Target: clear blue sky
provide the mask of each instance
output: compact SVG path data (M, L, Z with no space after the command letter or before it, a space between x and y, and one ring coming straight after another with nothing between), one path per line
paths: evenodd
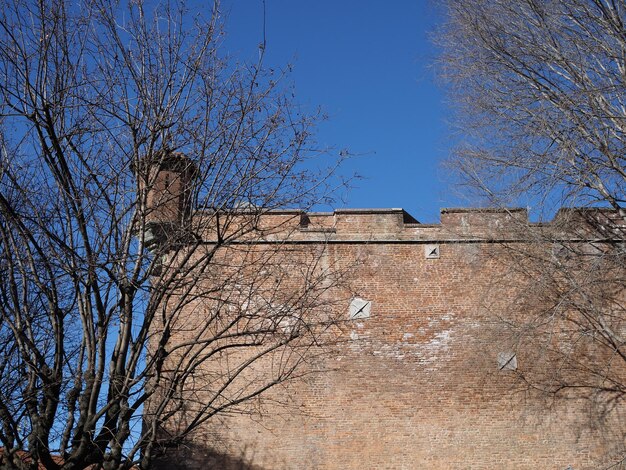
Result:
M449 130L446 125L447 113L442 92L434 82L434 74L430 66L436 53L428 37L437 21L436 15L426 0L394 0L387 2L368 0L266 0L266 66L294 65L292 76L298 102L313 110L320 105L330 118L320 126L317 138L319 144L340 150L345 148L359 156L349 161L343 172L357 172L363 177L338 206L360 208L402 207L422 222L437 222L440 207L460 205L439 163L448 155ZM225 16L227 39L224 45L226 52L235 57L251 60L257 57L263 29L263 0L223 0L222 7Z

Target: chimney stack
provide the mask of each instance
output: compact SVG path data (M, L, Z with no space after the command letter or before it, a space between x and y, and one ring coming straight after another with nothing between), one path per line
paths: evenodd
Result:
M182 233L188 232L192 209L193 184L198 172L196 165L185 154L166 150L157 152L145 164L143 173L139 177L140 185L146 190L145 199L145 219L146 227L145 240L148 245L161 244L174 237L178 240Z

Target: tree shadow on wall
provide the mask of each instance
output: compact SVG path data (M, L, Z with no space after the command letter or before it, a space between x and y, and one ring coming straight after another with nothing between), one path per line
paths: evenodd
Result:
M169 449L162 455L156 458L152 467L155 470L265 470L260 466L252 464L250 457L246 457L245 452L241 452L241 455L234 455L219 452L209 447L191 443L187 443L175 449Z

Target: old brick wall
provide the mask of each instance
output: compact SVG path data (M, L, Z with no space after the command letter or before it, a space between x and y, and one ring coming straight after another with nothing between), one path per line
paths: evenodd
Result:
M297 217L290 213L274 215L290 227L289 244L325 244L320 264L339 269L351 267L351 280L345 303L337 307L343 317L337 342L307 364L309 374L272 390L267 399L252 404L245 413L228 415L212 421L196 435L184 461L177 457L161 463L163 467L202 468L319 469L453 469L485 469L504 468L527 469L594 469L613 461L614 437L606 429L589 426L589 410L585 403L574 400L547 400L519 386L513 370L499 370L498 355L515 351L519 369L533 356L525 353L523 345L509 344L501 314L515 304L519 292L524 289L524 280L509 266L502 241L509 243L515 234L506 235L506 227L526 218L525 212L443 211L441 224L421 225L401 210L375 211L341 211ZM350 319L350 297L370 302L367 318ZM268 240L280 239L280 234L268 234Z

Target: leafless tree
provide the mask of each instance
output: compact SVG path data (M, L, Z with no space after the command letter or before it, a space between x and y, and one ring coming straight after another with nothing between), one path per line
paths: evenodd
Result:
M329 291L340 283L340 274L319 263L324 249L288 243L298 212L277 214L272 210L309 207L331 196L336 161L326 161L310 138L317 117L302 113L292 101L282 72L262 68L263 43L257 64L235 65L218 52L222 36L218 5L207 5L204 12L189 11L182 2L51 1L9 0L0 9L0 414L1 467L65 469L149 467L155 456L185 440L198 427L224 410L239 411L270 388L298 375L299 366L332 323Z
M551 217L557 206L576 207L580 210L561 210L551 226L518 226L517 242L507 246L512 257L510 267L516 279L527 279L525 290L509 284L511 292L520 291L509 312L498 312L513 334L508 340L525 350L529 361L520 361L518 376L533 388L553 394L594 398L606 409L614 409L626 399L625 233L626 211L626 3L620 0L481 0L465 2L451 0L442 2L445 20L437 36L442 49L440 72L456 106L460 135L454 162L465 182L494 205L529 204L540 217Z
M471 3L446 1L447 20L439 36L444 47L441 70L460 112L465 140L458 153L465 176L502 202L525 196L530 204L572 205L607 204L623 215L626 175L624 171L626 99L624 95L626 64L624 26L626 4L620 1L590 0L543 1L521 0L512 1L481 0Z

